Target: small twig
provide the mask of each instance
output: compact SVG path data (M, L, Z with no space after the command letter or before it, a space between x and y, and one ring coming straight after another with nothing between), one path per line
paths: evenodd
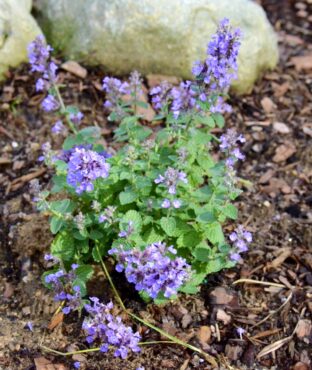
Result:
M256 284L269 286L273 286L282 288L286 288L286 286L285 285L272 282L261 281L250 279L240 279L235 281L231 284L234 285L239 284L239 283Z
M260 325L266 321L271 317L280 311L291 299L293 295L291 291L289 295L283 304L276 310L267 315L266 317L257 323L251 326L251 328L253 328Z

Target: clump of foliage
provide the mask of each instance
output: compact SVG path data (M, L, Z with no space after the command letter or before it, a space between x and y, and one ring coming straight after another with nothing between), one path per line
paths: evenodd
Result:
M156 303L174 297L178 291L194 294L207 275L235 265L252 240L251 234L241 226L227 238L222 229L224 222L237 219L237 209L232 203L240 193L234 164L244 157L238 146L246 140L231 129L218 138L211 130L224 127L223 112L232 109L225 101L228 88L237 71L237 57L240 44L240 32L230 27L229 21L225 19L220 24L216 33L208 45L206 61L194 63L194 81L186 81L175 87L165 81L150 91L151 102L158 113L154 120L164 122L158 131L145 126L137 108L147 106L142 100L142 81L138 72L132 72L128 83L107 76L103 79L103 89L106 94L105 108L110 112L109 119L120 123L114 134L114 140L124 145L116 152L99 144L101 135L97 127L78 128L84 115L75 107L64 105L57 79L57 67L50 57L51 48L45 45L41 36L28 46L32 71L42 74L36 84L36 91L48 91L41 105L44 110L55 113L57 120L52 129L53 134L65 136L62 151L53 151L48 143L44 144L42 160L55 169L52 190L40 192L36 198L39 209L50 213L51 230L55 237L51 247L53 269L45 273L45 283L56 290L57 299L64 301L64 313L84 307L82 297L86 295L86 281L92 276L92 265L109 256L116 258L116 271L124 272L129 282L135 284L143 299L155 299ZM118 322L109 313L112 307L102 305L93 297L93 305L87 304L87 310L93 316L84 326L91 340L101 339L101 350L108 350L105 341L109 324L118 328ZM125 357L129 348L137 351L138 334L123 326L121 331L127 340L116 339L116 356ZM96 318L101 315L105 318L102 329L94 329ZM71 277L72 286L68 287L68 276Z

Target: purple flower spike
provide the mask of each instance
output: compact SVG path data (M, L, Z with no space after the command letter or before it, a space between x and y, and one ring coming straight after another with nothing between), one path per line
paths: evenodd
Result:
M109 173L110 165L106 161L104 156L94 151L88 149L76 147L71 152L68 162L68 166L67 183L72 186L76 189L76 193L80 194L85 191L89 192L94 189L93 181L99 178L104 178L108 177Z
M118 262L118 271L125 270L125 274L128 281L135 284L136 291L144 291L152 298L156 298L161 291L166 298L170 298L173 294L176 294L178 290L190 276L190 267L184 258L178 257L173 259L168 255L176 255L176 250L172 247L167 247L165 243L158 242L150 245L143 251L136 249L126 251L122 246L111 251L116 255ZM123 265L122 269L119 265Z
M138 332L134 333L131 327L125 326L120 316L113 315L112 311L114 307L112 301L106 305L99 302L98 298L92 296L90 299L92 303L85 305L85 309L89 313L90 317L84 320L82 327L86 334L88 343L99 342L101 352L107 352L111 345L115 348L114 356L125 359L130 351L135 352L139 352L140 348L138 344L141 338Z
M237 262L241 260L240 252L241 253L246 252L248 249L248 244L252 242L252 234L248 231L246 231L242 225L240 225L229 235L229 239L233 242L233 250L231 254L230 255L230 259Z
M169 167L164 174L164 176L160 175L153 181L157 184L164 184L167 188L169 194L176 194L176 188L179 181L185 183L185 185L188 181L185 173L181 171L179 171L173 168Z
M59 103L53 95L49 94L42 102L42 108L47 112L54 111L58 109L60 107Z

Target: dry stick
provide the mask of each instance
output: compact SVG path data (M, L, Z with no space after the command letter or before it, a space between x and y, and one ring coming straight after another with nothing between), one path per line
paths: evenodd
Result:
M263 319L257 323L251 326L251 328L253 328L260 325L266 321L272 316L279 312L291 299L293 295L293 294L291 291L289 295L283 304L276 310L272 312Z
M241 283L257 284L262 285L273 286L282 288L286 288L286 286L285 285L272 282L261 281L250 279L240 279L233 282L232 285L235 285Z
M96 245L97 252L103 269L105 273L115 295L123 310L130 316L136 320L140 322L146 326L151 328L165 337L169 338L172 342L180 345L184 347L192 350L202 355L212 366L217 367L217 363L216 359L212 356L204 352L200 349L189 344L173 336L159 328L146 321L138 316L128 311L125 306L112 280L107 269L97 246Z

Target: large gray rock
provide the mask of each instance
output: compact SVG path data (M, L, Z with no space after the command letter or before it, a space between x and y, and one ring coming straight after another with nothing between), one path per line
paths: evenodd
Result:
M255 80L264 70L274 68L278 59L277 38L261 7L252 1L248 0L95 0L37 0L39 15L39 22L52 46L63 52L64 56L91 65L103 65L107 71L117 74L126 74L135 68L144 74L155 73L180 76L184 78L191 78L190 72L193 61L205 57L206 46L219 21L227 16L233 25L241 28L244 34L239 60L239 79L233 85L239 93L250 91Z
M22 62L27 60L27 45L38 35L42 33L36 22L30 14L31 6L31 0L0 0L0 79L2 79L8 68L16 66Z

